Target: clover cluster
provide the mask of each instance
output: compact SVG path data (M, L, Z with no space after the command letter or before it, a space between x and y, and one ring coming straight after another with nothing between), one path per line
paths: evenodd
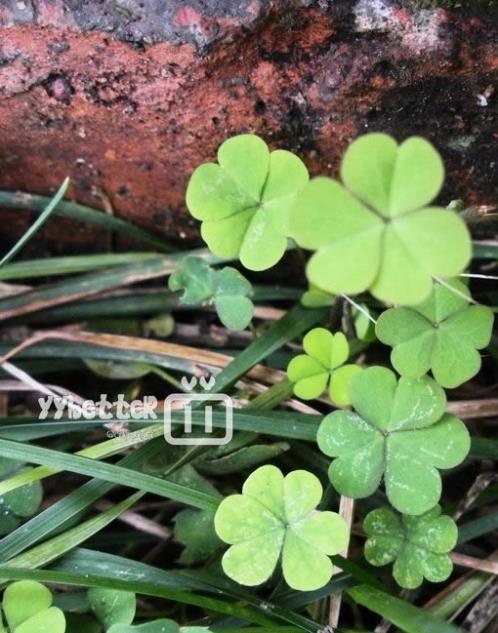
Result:
M192 215L201 222L201 234L215 256L224 260L237 259L250 271L267 270L280 260L287 249L296 246L311 253L305 268L310 287L303 297L303 305L332 305L345 299L355 306L353 316L357 339L377 340L391 347L391 368L349 362L350 346L345 334L320 327L307 333L303 341L304 353L294 357L286 370L296 396L305 400L325 398L337 408L322 419L317 432L318 448L331 459L329 480L339 494L356 499L372 496L383 484L390 508L375 508L364 519L365 557L374 566L394 563L393 576L402 587L416 588L424 579L441 582L453 571L449 553L458 539L456 525L438 506L442 490L441 471L460 465L470 450L470 436L463 422L446 411L447 400L444 388L455 388L476 375L481 365L480 351L490 343L494 315L488 307L476 304L461 277L471 259L471 237L464 221L454 210L433 205L445 179L442 157L428 141L415 136L398 145L392 137L377 132L357 138L345 152L340 169L341 181L326 177L309 178L304 162L286 150L270 151L263 139L246 133L226 140L218 150L218 162L200 165L192 176L187 189L187 205ZM334 512L317 510L322 496L321 484L313 474L296 470L284 476L275 466L262 466L248 477L241 493L222 500L215 517L215 528L220 539L230 545L222 560L225 573L241 584L258 585L268 580L281 560L284 579L292 588L305 591L323 587L334 571L329 557L346 549L349 530L341 517ZM367 307L350 297L367 293ZM218 296L212 288L205 297Z

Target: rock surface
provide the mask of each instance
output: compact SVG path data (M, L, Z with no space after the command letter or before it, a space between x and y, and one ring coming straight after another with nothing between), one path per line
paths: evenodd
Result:
M441 198L444 203L459 196L472 203L494 203L497 197L498 15L497 8L447 9L428 3L388 0L278 0L3 0L0 9L0 188L52 193L66 175L72 176L71 197L94 206L112 208L114 213L173 238L191 237L197 231L184 206L184 189L190 173L198 163L213 159L217 145L230 135L250 131L260 134L273 146L295 150L306 162L313 173L335 175L342 150L354 137L367 131L383 130L401 139L417 133L430 138L443 154L448 170L448 184ZM46 230L44 237L59 241L91 242L92 248L102 246L94 231L67 231L68 223L57 224ZM10 238L22 230L26 214L3 211Z

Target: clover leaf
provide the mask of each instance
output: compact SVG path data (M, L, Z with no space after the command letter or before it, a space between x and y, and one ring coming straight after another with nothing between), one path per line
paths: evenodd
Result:
M136 608L136 593L108 588L94 587L88 590L88 600L93 611L103 626L107 629L113 625L128 625L132 623L135 616Z
M343 496L362 498L371 495L379 486L383 476L388 500L400 512L412 515L420 515L432 508L439 500L441 492L441 478L437 469L451 468L461 463L468 453L470 446L469 434L464 424L453 415L445 414L446 398L443 389L433 380L426 376L419 379L400 378L397 382L394 372L382 367L372 367L364 370L352 379L349 390L354 411L336 411L326 416L319 427L317 439L321 451L334 458L329 469L329 476L332 483Z
M336 554L346 547L348 540L348 529L342 517L333 512L314 510L322 498L322 487L315 475L303 470L293 471L284 477L279 469L271 465L265 465L253 472L244 483L242 493L229 496L220 503L215 518L215 528L219 537L231 546L225 553L222 560L223 569L229 577L241 584L250 586L259 585L270 578L281 555L284 579L291 588L305 591L317 589L325 585L332 576L333 568L329 555Z
M66 623L64 613L58 608L51 606L53 598L50 590L40 583L29 580L23 580L9 585L4 592L2 608L10 633L39 633L43 631L50 631L50 633L65 633Z
M306 353L294 357L290 362L287 369L288 378L294 383L293 388L294 394L303 399L307 400L319 397L328 388L331 401L341 406L351 403L348 390L350 381L361 369L358 365L350 364L344 364L349 356L349 345L345 336L340 332L335 335L323 328L315 328L306 334L303 340L303 346Z
M453 566L452 562L448 554L456 545L458 533L457 525L449 516L441 515L441 507L437 504L434 508L419 516L400 516L387 508L381 508L371 511L364 520L363 527L368 538L365 544L365 556L368 562L375 566L383 566L394 561L393 576L399 585L407 589L414 589L422 584L424 577L431 582L442 582L450 576Z
M213 304L222 323L230 330L241 330L247 327L253 317L254 307L252 302L248 297L252 292L252 285L240 272L231 267L226 267L220 270L215 270L202 259L193 257L186 257L177 271L169 277L169 289L173 291L184 290L180 302L186 305L199 305Z
M433 277L447 278L459 274L469 262L471 254L470 236L462 219L454 211L427 206L439 192L444 179L444 169L440 156L430 143L421 138L411 137L398 146L392 137L374 132L361 137L352 143L344 155L341 168L342 183L323 177L312 179L297 197L290 221L290 233L300 246L315 251L307 266L307 275L310 282L334 294L354 294L367 290L383 301L400 304L416 304L426 299L431 291Z
M36 481L6 493L5 495L0 496L0 535L6 534L18 527L22 519L29 517L36 513L41 503L43 494L41 483ZM29 470L23 462L6 458L2 458L0 466L0 478L7 478L15 474L24 470Z
M302 305L309 308L333 306L336 298L334 295L323 290L313 284L309 284L308 290L303 293L300 300Z
M205 163L195 170L188 185L186 196L187 205L193 217L202 221L201 234L212 252L223 258L238 257L245 267L252 270L263 270L271 267L281 259L287 246L288 218L296 195L308 182L308 173L304 163L292 153L284 150L270 151L265 142L256 135L244 134L227 139L218 149L218 163Z
M481 368L481 356L476 350L487 346L491 337L494 315L490 308L480 305L470 305L465 296L471 297L466 286L457 280L452 280L450 284L455 292L437 282L430 297L418 306L393 308L386 311L380 316L376 326L377 337L384 343L393 346L391 357L392 365L401 375L416 378L422 376L430 370L438 383L447 388L456 387L473 377Z

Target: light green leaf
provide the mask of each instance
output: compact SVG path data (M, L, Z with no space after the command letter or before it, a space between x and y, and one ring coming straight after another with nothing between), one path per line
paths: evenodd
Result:
M455 522L448 516L441 516L441 509L438 505L420 516L399 516L389 509L382 508L371 511L365 519L363 526L368 538L365 544L365 556L368 562L375 566L382 566L395 561L392 574L399 585L408 589L417 588L422 582L424 577L433 582L441 582L447 579L452 571L452 563L448 554L456 545L458 532Z
M12 631L15 633L65 633L66 629L66 622L64 614L61 610L55 607L50 607L25 621Z
M308 182L308 172L300 159L289 152L282 150L270 152L264 141L255 135L245 134L227 139L218 150L218 164L210 163L202 165L195 170L188 185L186 199L188 208L194 217L202 221L201 233L211 250L220 257L239 257L243 265L252 270L261 270L271 267L281 258L287 246L288 226L288 217L296 195Z
M398 146L392 137L381 133L372 133L361 137L351 144L344 156L341 171L342 180L350 190L356 193L361 200L370 205L386 217L394 217L424 206L430 203L440 191L444 178L444 168L440 156L430 143L420 137L411 137Z
M338 368L333 372L330 381L329 392L330 400L340 406L345 406L350 404L349 386L353 377L363 369L358 365L348 364Z
M332 306L335 300L335 296L317 287L310 283L309 289L305 292L303 294L301 298L301 302L303 306L311 308L318 307Z
M307 275L310 283L333 294L353 294L368 290L384 302L412 305L424 300L430 295L433 277L447 278L460 273L470 260L471 252L470 236L462 219L451 210L426 207L438 193L443 181L443 167L439 155L427 141L414 137L397 146L393 139L383 134L370 134L356 140L348 149L343 160L341 174L347 188L328 178L315 178L298 194L290 222L291 234L300 246L316 251L308 262Z
M446 400L443 390L430 378L413 379L401 378L397 382L393 371L379 367L370 367L353 377L350 386L352 404L357 413L349 411L336 411L325 417L318 430L317 439L320 450L334 459L329 470L330 480L341 494L355 498L366 497L375 491L384 475L388 499L396 509L406 514L421 515L436 504L441 493L441 479L437 469L451 468L462 462L470 448L470 437L464 424L453 416L444 414Z
M379 340L393 347L391 361L394 367L401 375L417 379L431 369L438 383L447 388L456 387L473 377L480 370L481 358L476 350L484 348L490 341L493 323L493 312L486 306L471 305L462 295L468 295L468 290L459 280L451 280L450 285L454 291L438 283L434 284L433 292L426 301L411 308L393 308L386 311L380 316L376 326L376 333Z
M332 564L328 556L344 550L348 540L348 529L342 517L332 512L319 512L314 509L321 499L322 489L319 479L306 471L294 471L284 477L277 467L267 465L260 467L245 481L242 495L232 495L221 502L215 517L215 526L218 536L231 546L224 555L222 562L225 573L241 584L252 586L268 580L275 568L281 553L284 577L288 585L295 589L308 591L319 588L328 582L332 574Z
M254 307L252 302L249 298L241 296L236 296L224 295L215 297L214 302L215 307L221 321L229 330L239 331L245 329L251 321L254 313Z
M341 167L341 178L349 190L355 192L358 197L384 215L389 215L391 191L393 176L395 170L398 148L395 140L388 135L380 133L373 133L361 136L349 146L344 155Z
M136 601L135 594L132 592L96 587L91 587L88 592L88 599L91 607L99 620L106 629L110 627L114 624L123 624L127 625L132 623L135 616L136 608Z
M52 605L52 595L49 589L40 583L29 580L23 580L9 585L4 592L2 607L9 627L12 631L24 622L41 612L46 610Z
M339 332L334 334L323 328L315 328L306 334L303 340L303 346L306 353L294 357L288 365L287 372L290 381L294 383L293 388L295 395L303 399L311 399L318 398L329 385L329 394L333 402L341 407L350 403L349 392L349 384L354 375L361 371L361 367L354 365L343 365L349 355L349 345L343 333Z
M254 308L253 303L248 297L252 292L252 285L239 271L229 266L219 270L213 269L208 263L201 259L192 257L186 257L176 272L170 277L169 284L170 290L175 291L184 290L180 300L182 304L193 305L203 305L214 304L219 317L222 322L228 329L235 330L245 329L252 319Z

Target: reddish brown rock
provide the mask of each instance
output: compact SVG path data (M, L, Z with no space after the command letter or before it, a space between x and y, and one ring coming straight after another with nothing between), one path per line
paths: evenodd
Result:
M267 2L263 0L145 0L141 1L7 0L0 10L0 188L51 193L66 175L72 176L71 197L98 207L107 199L116 213L173 238L192 234L193 224L184 208L184 186L195 165L213 157L216 147L224 138L240 132L255 131L274 145L297 151L315 173L334 174L344 147L357 135L372 130L390 131L399 139L417 133L432 139L443 155L450 174L443 201L460 196L471 202L495 202L497 191L496 166L498 91L498 15L496 10L449 11L440 8L418 9L389 0ZM60 240L81 239L65 225L62 231L57 225L46 234ZM9 222L20 213L8 211Z

